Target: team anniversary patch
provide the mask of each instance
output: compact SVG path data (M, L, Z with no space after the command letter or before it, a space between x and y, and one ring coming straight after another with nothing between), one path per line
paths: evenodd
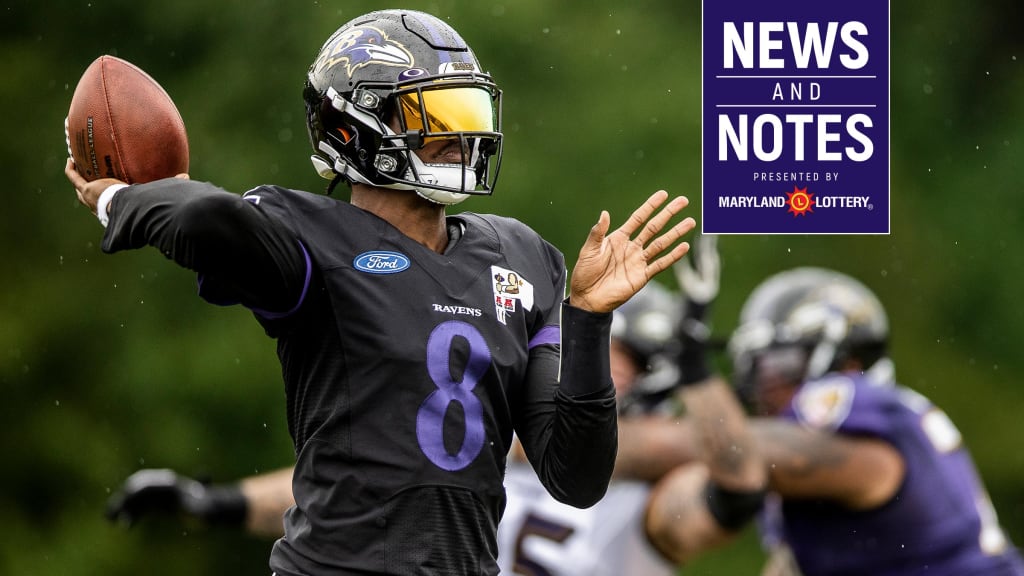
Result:
M534 302L534 293L532 284L525 279L516 271L496 266L491 266L492 283L496 317L500 323L507 324L508 318L520 310L531 310Z
M808 0L785 0L769 3L752 0L703 1L702 33L702 232L706 234L888 234L890 201L889 0L869 0L853 3L825 3Z

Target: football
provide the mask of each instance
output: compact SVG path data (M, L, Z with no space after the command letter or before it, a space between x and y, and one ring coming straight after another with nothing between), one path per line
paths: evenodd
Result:
M163 87L142 69L122 59L107 54L94 60L83 74L74 91L65 124L66 142L78 172L88 181L100 178L115 178L128 183L144 183L189 172L189 147L184 123L175 104Z

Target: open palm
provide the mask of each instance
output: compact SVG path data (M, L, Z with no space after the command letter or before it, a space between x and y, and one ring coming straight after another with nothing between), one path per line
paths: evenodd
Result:
M618 228L609 235L610 217L607 211L602 211L598 221L592 228L581 250L572 274L570 286L570 305L599 313L610 312L630 298L657 274L667 269L684 256L689 250L688 242L674 243L695 227L695 219L688 217L661 233L671 219L688 205L688 198L676 197L659 210L668 198L667 191L658 191L652 195Z

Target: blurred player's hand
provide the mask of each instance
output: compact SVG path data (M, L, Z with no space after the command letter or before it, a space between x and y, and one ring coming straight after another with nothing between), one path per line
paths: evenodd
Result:
M674 271L684 299L684 306L679 328L681 347L679 358L679 366L681 373L680 385L698 383L710 376L711 371L707 358L707 349L711 333L709 325L709 313L711 305L719 293L720 283L720 258L717 248L717 237L701 235L695 242L689 256L674 264Z
M106 515L110 520L132 525L145 516L155 515L192 517L208 524L242 525L246 515L246 502L239 488L234 485L210 486L167 469L144 469L136 472L127 478L120 490L108 500Z
M680 287L688 301L700 304L709 305L718 295L720 284L720 257L717 248L717 236L700 236L695 242L689 257L681 260L674 265L674 271Z

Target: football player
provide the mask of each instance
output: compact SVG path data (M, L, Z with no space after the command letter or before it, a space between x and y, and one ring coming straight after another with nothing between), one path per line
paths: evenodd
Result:
M753 450L713 441L715 432L695 427L693 432L704 439L704 463L685 464L665 477L653 491L646 525L654 543L671 559L681 564L704 550L726 543L749 521L759 514L764 540L775 553L769 565L772 574L838 575L1022 576L1024 569L1018 552L1004 534L987 493L960 434L946 414L920 394L897 384L887 349L889 327L884 309L873 293L859 281L838 272L817 268L798 268L773 275L754 290L743 307L740 322L729 342L737 388L761 417L745 426L756 440ZM753 485L726 494L726 500L708 490L707 480L717 457L737 467L756 465L767 475L767 496ZM692 408L728 422L742 412L736 398L724 398Z
M509 218L469 213L448 216L445 209L472 195L492 192L502 154L500 91L459 34L441 19L416 11L384 9L348 21L328 39L310 67L304 93L315 167L322 176L350 186L350 201L264 184L240 196L186 176L130 185L109 178L85 182L69 159L65 171L80 199L106 227L101 249L110 253L152 245L180 265L199 273L200 296L215 304L244 304L277 343L286 389L288 423L297 458L293 480L294 505L285 517L285 536L275 542L269 564L278 576L335 573L497 574L496 528L504 503L502 478L514 431L547 490L559 500L579 508L594 505L606 492L616 454L616 404L608 365L611 312L689 250L679 239L695 226L691 217L669 225L688 201L655 192L618 228L610 231L610 216L603 210L583 245L567 288L563 255L524 224Z
M645 539L642 518L650 483L624 479L611 481L605 498L586 510L561 503L549 495L523 453L520 443L514 442L505 477L507 504L498 529L498 560L502 574L616 576L627 574L650 576L671 576L676 571ZM108 503L108 517L131 524L148 515L171 514L185 521L198 520L203 524L239 527L256 536L279 537L283 535L282 517L293 503L290 468L245 478L237 483L208 485L168 469L143 469L131 475ZM610 368L620 408L620 423L629 420L639 424L649 418L671 416L673 409L667 390L675 380L677 371L671 357L679 307L678 299L659 284L651 282L614 312L611 329Z
M670 576L677 570L650 545L644 533L643 516L652 479L668 468L654 467L643 470L644 481L621 475L611 482L604 498L588 510L561 504L549 495L523 454L520 443L514 441L505 478L507 505L498 529L499 563L503 573L542 575ZM650 447L628 441L639 430L669 426L674 435L680 407L671 393L679 381L679 324L705 321L706 307L718 292L718 257L713 237L704 237L691 252L692 256L674 267L685 298L681 299L656 283L650 283L612 313L610 367L619 409L619 425L627 447L619 452L619 459L630 459L630 451L650 451ZM150 514L170 514L212 525L243 527L253 535L278 537L283 534L281 518L292 504L290 468L246 478L237 483L208 485L166 469L146 469L132 474L108 502L108 517L130 524ZM665 458L693 459L674 448Z

